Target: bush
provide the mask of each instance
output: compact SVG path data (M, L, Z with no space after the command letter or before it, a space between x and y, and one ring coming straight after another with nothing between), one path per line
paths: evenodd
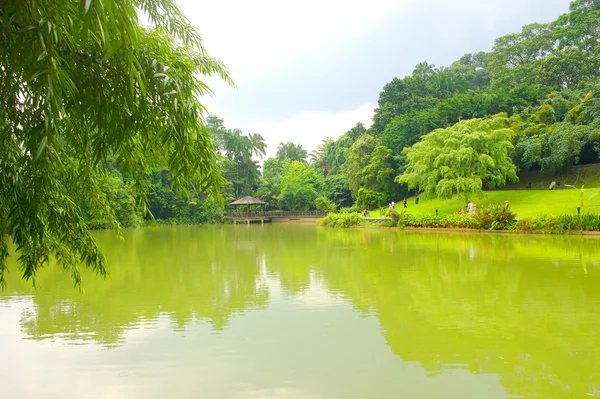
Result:
M340 227L347 228L353 226L360 225L362 221L362 216L358 213L330 213L324 218L323 223L325 226L336 227Z
M428 215L410 215L403 212L400 215L397 225L400 227L416 227L439 228L469 228L474 229L479 228L479 221L471 215L460 215L454 214L442 216Z
M534 231L543 232L551 234L558 234L570 232L595 231L600 231L600 215L588 214L584 214L580 216L576 215L543 216L533 219L521 219L516 222L513 228L516 231L525 231L530 232Z
M479 227L483 229L498 230L503 230L510 229L514 224L515 214L508 210L501 204L493 204L485 206L478 209L474 216L479 222Z
M588 214L584 214L580 216L570 215L569 216L580 218L580 222L581 230L586 231L600 231L600 215Z
M401 215L402 214L395 209L393 210L388 210L388 212L386 216L390 218L396 223L393 224L398 224L398 223L400 219ZM405 214L405 212L402 213L403 214Z
M344 207L339 209L339 213L360 213L361 210L359 206L355 204L350 207Z

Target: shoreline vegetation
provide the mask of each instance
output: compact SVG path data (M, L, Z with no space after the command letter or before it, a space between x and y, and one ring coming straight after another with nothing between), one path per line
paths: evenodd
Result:
M354 227L373 228L428 229L451 231L489 232L509 232L523 234L580 234L591 235L600 233L600 215L592 214L570 215L544 215L528 218L516 218L515 214L505 209L500 205L489 205L483 207L473 214L429 215L412 215L405 212L391 211L388 218L384 220L373 220L363 219L360 213L331 213L319 221L323 226L338 228L349 228Z

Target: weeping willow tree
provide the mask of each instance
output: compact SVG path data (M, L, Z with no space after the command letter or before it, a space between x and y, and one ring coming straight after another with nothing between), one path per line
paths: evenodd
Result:
M168 165L176 185L192 181L200 190L216 191L221 181L211 137L203 122L204 108L199 101L210 90L202 79L215 74L232 85L227 68L220 62L208 56L199 35L172 0L1 0L0 5L0 284L4 286L7 271L8 245L11 240L18 248L18 262L23 278L35 280L36 274L52 257L73 276L76 285L81 286L79 264L84 265L103 275L107 273L105 259L82 220L82 203L92 212L107 218L117 230L119 226L99 186L100 177L105 174L108 160L114 160L120 168L131 176L143 206L147 189L146 171L156 164Z
M513 132L508 126L508 120L504 113L485 119L473 119L462 121L448 128L438 129L423 136L421 141L403 150L408 160L408 166L404 174L396 177L396 182L408 184L409 189L416 189L428 196L448 198L456 193L458 199L461 194L467 195L482 191L484 184L488 188L495 188L504 186L508 180L517 182L516 167L508 154L514 147L512 143Z

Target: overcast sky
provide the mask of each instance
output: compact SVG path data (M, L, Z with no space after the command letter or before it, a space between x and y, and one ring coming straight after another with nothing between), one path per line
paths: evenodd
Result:
M534 22L549 22L568 10L569 0L305 0L301 1L265 0L177 0L183 10L200 32L210 55L225 62L230 69L238 89L232 89L217 81L210 81L216 96L203 100L211 113L223 118L228 128L239 128L245 133L260 133L265 137L268 147L267 156L274 156L278 142L286 141L300 142L310 153L326 136L337 138L359 121L369 125L381 90L394 76L402 77L411 73L417 63L424 61L445 67L466 53L490 50L496 37L521 30L522 25Z

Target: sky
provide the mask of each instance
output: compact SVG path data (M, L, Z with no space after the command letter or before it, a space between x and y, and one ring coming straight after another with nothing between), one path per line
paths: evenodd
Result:
M203 100L210 113L224 119L226 128L239 128L244 133L261 133L267 144L267 157L275 155L278 143L288 141L299 143L310 153L327 137L336 138L359 122L370 125L379 94L387 82L411 74L416 64L423 61L439 66L448 66L464 54L490 50L496 38L519 30L524 25L535 22L549 22L568 11L569 0L251 0L177 0L180 7L199 31L209 54L225 63L230 70L237 87L232 88L212 77L207 81L216 94Z

